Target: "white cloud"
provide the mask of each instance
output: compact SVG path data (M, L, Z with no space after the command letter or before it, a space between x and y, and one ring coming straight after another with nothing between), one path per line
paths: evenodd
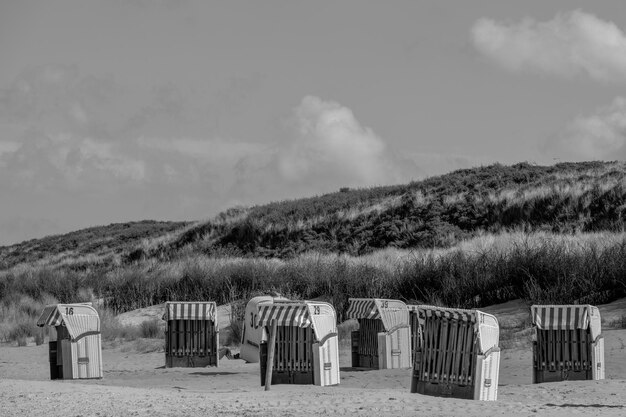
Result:
M126 155L123 148L118 144L103 142L89 137L85 138L70 134L46 134L39 132L27 132L19 142L12 143L5 152L0 152L0 168L4 168L1 172L0 185L7 187L31 188L50 187L57 189L73 190L83 188L90 188L113 182L118 185L122 183L136 184L142 182L146 177L144 161Z
M518 23L506 22L497 22L488 18L479 19L472 27L472 39L476 48L483 54L505 68L514 71L530 71L570 77L584 74L596 80L626 82L626 35L615 24L579 10L558 14L553 20L542 22L527 17Z
M174 153L195 159L200 159L206 162L227 163L232 166L237 161L241 158L259 151L263 148L263 145L248 142L230 141L218 138L214 139L198 138L170 138L148 137L140 137L135 141L140 148L157 150L169 153Z
M261 203L289 198L306 197L336 191L343 187L366 187L396 183L414 178L418 175L418 170L411 161L402 160L394 155L390 146L371 129L362 125L350 109L338 103L312 96L307 96L293 109L290 121L290 129L282 140L241 157L234 167L236 180L224 200L228 205Z
M156 89L153 96L139 96L128 104L123 90L110 79L82 76L76 68L51 66L26 71L10 86L0 91L0 194L12 196L0 216L0 245L49 233L59 233L86 226L149 218L162 220L201 219L238 204L258 204L288 198L306 197L337 190L342 187L366 187L404 182L425 175L412 158L394 151L390 145L370 128L361 124L351 109L338 103L307 95L293 110L291 130L272 143L226 139L205 131L196 120L201 113L185 93L173 86ZM188 121L196 124L190 130Z
M4 141L0 140L0 157L5 153L11 153L16 151L20 146L19 142L15 141Z
M557 135L549 140L545 147L546 153L555 158L581 160L620 159L626 157L626 97L617 97L610 105L597 109L594 115L577 117Z
M278 171L286 182L308 182L313 184L321 182L332 181L335 189L341 185L354 186L368 186L387 183L397 177L387 146L370 128L361 126L350 109L332 101L324 101L318 97L306 96L294 111L296 127L295 137L278 154Z
M308 197L338 190L342 187L369 187L383 185L397 184L488 162L486 158L466 157L468 156L397 152L371 129L362 125L350 109L338 103L307 95L293 110L292 131L287 140L242 157L235 166L237 180L224 199L224 208L240 204L245 205L273 201L287 198Z

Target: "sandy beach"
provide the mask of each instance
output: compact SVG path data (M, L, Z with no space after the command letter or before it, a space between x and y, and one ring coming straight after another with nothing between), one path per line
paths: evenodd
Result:
M341 384L337 386L321 387L306 385L274 385L268 393L260 385L259 364L246 364L243 360L221 360L219 368L165 368L163 352L137 353L131 343L103 349L104 379L97 380L49 381L47 345L20 347L0 346L0 416L164 416L197 415L303 416L314 415L371 415L484 416L497 415L520 416L544 415L559 416L582 415L621 416L626 414L623 395L626 390L626 330L604 329L607 380L531 384L532 354L528 343L502 350L498 402L485 402L433 397L410 393L410 369L378 370L363 370L350 367L349 346L343 342L340 356ZM499 308L506 319L506 310L516 310L508 303ZM612 305L604 312L620 311Z

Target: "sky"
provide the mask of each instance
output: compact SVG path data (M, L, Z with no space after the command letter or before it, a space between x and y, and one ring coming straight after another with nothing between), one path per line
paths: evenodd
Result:
M0 246L109 223L143 220L206 220L228 208L324 194L345 187L367 187L404 183L455 170L494 163L528 162L543 165L566 161L619 160L626 158L626 5L622 0L484 1L340 1L78 0L0 0Z

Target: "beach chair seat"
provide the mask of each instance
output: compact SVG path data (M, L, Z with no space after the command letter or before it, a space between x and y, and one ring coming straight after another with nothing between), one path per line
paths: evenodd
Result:
M50 340L49 346L50 379L98 379L103 377L100 318L97 311L92 307L91 303L77 303L75 304L63 304L49 305L45 307L37 322L38 327L50 326L56 330L56 340Z
M166 302L165 311L162 317L166 324L165 329L165 364L166 368L175 367L196 367L219 366L219 331L217 319L217 307L215 302Z
M265 304L259 305L257 325L264 329L260 345L260 366L261 386L265 385L267 371L268 345L271 324L276 321L276 337L272 367L271 384L311 384L322 386L339 384L339 350L335 311L331 304L314 301L292 301L276 300L271 304Z
M410 347L411 331L409 325L409 314L405 303L399 300L350 298L348 309L346 314L348 318L357 319L360 329L351 333L352 351L352 366L376 369L384 369L407 368L411 366L411 351Z
M605 375L604 356L604 340L601 334L601 320L598 308L590 305L532 305L531 310L532 322L535 328L533 347L533 383L552 382L571 380L593 380L604 379Z
M412 332L419 334L414 340L413 369L411 392L430 395L483 400L496 400L499 375L500 350L498 346L499 332L497 319L492 315L476 310L453 309L423 305L409 306L413 322Z

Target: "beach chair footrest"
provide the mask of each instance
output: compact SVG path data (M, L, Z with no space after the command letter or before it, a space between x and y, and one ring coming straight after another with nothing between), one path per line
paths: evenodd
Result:
M593 379L591 370L583 370L577 371L565 369L561 370L554 371L542 370L532 370L535 374L535 383L568 381L589 380Z
M474 399L474 385L459 385L452 383L436 383L424 381L417 381L411 385L411 392L426 395L444 397L449 397L463 399Z
M379 369L379 357L375 355L366 355L358 354L356 357L357 361L353 363L353 367L359 367L375 369Z
M313 378L313 372L294 372L276 371L272 373L271 385L280 384L299 384L306 385L314 383ZM261 386L265 386L265 372L262 372L262 377Z
M217 355L204 356L194 355L179 356L171 355L166 355L166 368L179 367L198 367L217 366Z

